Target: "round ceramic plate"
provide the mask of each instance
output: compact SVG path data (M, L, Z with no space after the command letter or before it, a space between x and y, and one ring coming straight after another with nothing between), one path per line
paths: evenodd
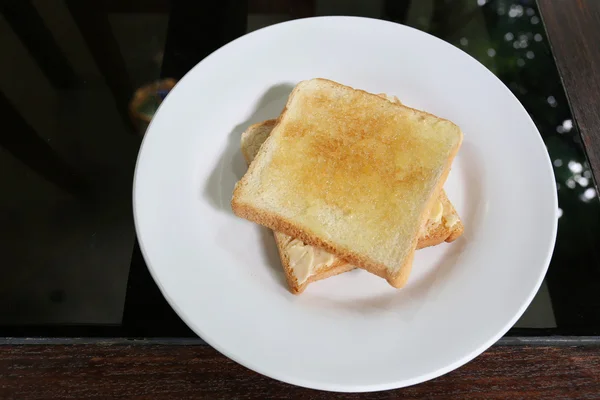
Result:
M553 173L547 151L531 118L510 91L486 68L462 51L419 30L379 20L345 17L330 17L299 20L272 26L247 35L219 49L196 66L178 83L156 114L146 134L137 162L133 199L138 237L148 268L169 303L192 330L220 352L254 371L295 385L335 391L372 391L406 386L434 378L464 364L488 348L513 325L531 301L544 277L555 241L557 222L557 198ZM295 83L319 76L371 92L395 95L406 104L453 121L461 127L465 137L445 187L467 230L457 242L417 251L409 281L403 289L394 289L381 279L360 269L309 285L304 293L296 297L288 291L272 234L268 230L233 215L229 204L234 186L247 169L240 149L240 134L250 124L278 116Z

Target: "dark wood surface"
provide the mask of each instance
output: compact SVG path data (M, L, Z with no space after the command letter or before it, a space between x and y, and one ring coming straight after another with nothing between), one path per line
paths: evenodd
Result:
M595 179L597 186L600 179L600 25L600 0L538 0L539 9L542 16L556 61L574 117L580 132Z
M420 385L392 391L363 394L336 394L294 387L257 374L231 361L206 345L105 344L101 342L96 344L64 345L0 345L0 399L44 399L67 398L87 399L108 398L151 399L220 398L249 399L253 398L368 399L414 398L447 399L483 398L488 399L542 399L598 399L600 395L600 346L562 347L532 346L495 346L468 364L446 375Z

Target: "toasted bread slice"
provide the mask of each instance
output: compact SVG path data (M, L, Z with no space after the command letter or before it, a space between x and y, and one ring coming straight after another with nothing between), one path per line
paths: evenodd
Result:
M280 256L282 265L290 291L295 294L302 293L310 283L354 269L355 267L341 259L313 246L308 245L285 234L278 232L273 232ZM443 190L442 191L437 204L432 209L424 231L420 236L417 248L422 248L437 245L444 242L451 242L460 236L464 230L462 223L456 211ZM241 134L241 150L249 166L262 146L276 124L276 120L268 120L251 126ZM400 102L397 98L385 97L391 101Z
M462 140L462 131L452 123L429 114L393 103L378 96L323 79L314 79L299 83L292 93L270 136L261 147L249 170L235 187L232 202L232 209L238 215L326 251L384 278L394 287L403 287L409 274L419 235L425 228L429 213L437 199Z

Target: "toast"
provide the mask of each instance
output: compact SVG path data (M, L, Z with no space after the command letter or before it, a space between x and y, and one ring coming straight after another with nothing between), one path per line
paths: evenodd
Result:
M354 269L354 266L322 250L306 244L287 235L279 232L273 232L280 256L282 265L290 291L294 294L302 293L310 283ZM451 242L458 238L464 231L463 225L456 211L442 189L438 202L431 211L429 220L419 238L417 249L437 245L444 242ZM277 120L268 120L249 127L241 136L241 149L246 162L250 165L260 148L271 132ZM400 102L397 98L385 97L391 101Z
M232 207L235 214L321 249L384 278L394 287L402 287L408 277L420 233L426 228L429 211L433 208L462 140L462 131L451 122L386 100L378 96L323 79L315 79L299 83L292 92L284 109L270 135L262 146L247 172L234 189Z

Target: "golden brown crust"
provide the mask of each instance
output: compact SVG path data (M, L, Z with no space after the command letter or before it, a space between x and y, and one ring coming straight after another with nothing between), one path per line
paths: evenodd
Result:
M451 233L445 240L448 244L454 241L460 237L464 232L464 227L463 222L459 220L456 224L452 229L453 229Z
M441 222L425 234L419 238L417 249L422 249L424 248L438 245L444 242L451 242L458 238L462 233L461 231L459 234L453 226L452 230L446 228Z

